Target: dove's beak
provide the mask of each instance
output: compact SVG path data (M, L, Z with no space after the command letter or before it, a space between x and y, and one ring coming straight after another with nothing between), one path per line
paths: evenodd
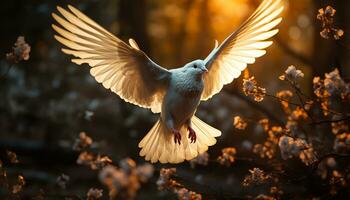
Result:
M208 69L204 67L203 66L202 70L204 74L208 73Z

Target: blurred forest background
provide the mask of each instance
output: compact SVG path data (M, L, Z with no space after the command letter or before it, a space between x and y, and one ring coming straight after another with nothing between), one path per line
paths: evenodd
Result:
M45 0L13 0L0 2L0 23L2 27L0 41L0 75L6 74L0 81L0 167L4 165L10 182L16 182L18 173L24 177L26 183L20 195L10 197L5 190L0 189L0 199L44 197L42 199L86 199L87 191L91 188L102 188L106 200L109 189L100 184L96 171L76 163L80 152L73 151L72 147L80 132L84 132L93 139L92 151L108 156L115 163L133 162L124 158L132 158L139 166L146 162L139 155L138 143L153 125L158 116L145 109L128 104L96 82L90 75L88 66L78 66L70 62L70 57L60 51L61 45L53 39L54 32L50 26L54 21L51 16L57 5L64 7L69 4L73 5L126 42L130 38L134 38L142 49L157 63L167 68L179 67L192 60L206 57L213 47L216 38L220 43L245 20L254 11L261 1L257 0L99 0L63 0L59 1ZM274 98L265 97L264 101L256 102L242 93L242 77L229 85L219 94L212 99L201 104L197 112L200 118L223 132L216 145L209 149L209 163L205 166L190 167L189 161L179 165L154 165L154 175L142 185L136 195L136 199L177 199L175 194L158 190L156 183L161 167L177 167L176 177L178 181L192 191L202 194L203 199L242 199L254 197L265 192L267 187L243 187L242 181L252 168L257 167L268 171L276 166L265 158L261 159L251 151L256 144L265 142L266 134L256 122L267 117L271 124L284 124L289 120L279 102ZM289 86L277 78L292 64L306 74L300 82L300 88L307 95L312 96L314 88L312 82L314 76L322 77L337 68L344 81L350 81L350 41L348 35L350 31L350 0L288 0L279 33L274 39L274 45L268 49L267 55L248 67L250 73L269 93L274 94ZM280 183L284 190L282 197L290 199L311 199L315 197L322 199L328 192L328 187L314 183L317 178L309 177L299 182L287 181ZM340 40L326 39L320 36L323 24L316 18L320 8L324 8L329 5L336 9L335 24L344 31L344 35ZM12 51L12 47L18 36L24 36L26 42L31 46L30 59L13 65L6 61L6 54ZM215 161L225 147L234 147L238 154L235 162L229 167L222 166ZM286 160L289 172L295 177L289 178L295 180L303 177L304 172L311 170L297 159ZM314 141L313 146L329 144L330 148L319 154L332 151L334 136L330 131L328 136ZM233 124L234 116L242 116L250 125L243 130L236 129ZM14 164L6 161L9 151L15 152L19 162ZM330 124L319 126L307 127L315 132L329 128ZM65 187L58 187L64 173L70 178ZM349 157L339 159L349 171ZM337 199L344 198L350 189L345 189ZM326 195L325 199L333 197Z

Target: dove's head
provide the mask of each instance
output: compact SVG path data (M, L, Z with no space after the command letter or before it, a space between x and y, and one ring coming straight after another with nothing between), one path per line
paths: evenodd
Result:
M193 75L197 75L199 76L204 74L208 72L208 69L207 69L203 60L197 60L193 61L185 65L184 69L187 71L185 72Z

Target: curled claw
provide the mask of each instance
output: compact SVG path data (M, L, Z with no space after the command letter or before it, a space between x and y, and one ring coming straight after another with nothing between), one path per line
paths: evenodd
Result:
M190 127L188 127L188 129L189 133L188 138L191 139L191 143L195 143L196 141L196 132Z
M181 142L181 136L180 132L176 130L172 130L172 132L174 135L174 139L175 145L177 142L180 146Z

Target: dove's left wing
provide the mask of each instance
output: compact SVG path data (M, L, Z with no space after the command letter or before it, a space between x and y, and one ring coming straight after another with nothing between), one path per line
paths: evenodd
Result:
M210 72L204 75L204 90L202 94L201 100L207 100L220 91L224 85L229 83L239 76L244 69L250 64L254 63L256 58L260 57L266 53L264 49L271 45L273 41L265 41L278 33L278 29L273 29L281 22L282 18L278 18L283 9L283 6L280 0L264 0L254 13L243 24L238 30L230 35L219 47L214 49L205 60L205 64L209 71Z
M78 64L88 63L91 67L90 72L93 77L106 88L117 94L126 101L145 108L149 108L154 112L160 112L162 100L165 94L170 75L169 71L161 67L148 58L146 54L140 50L135 41L131 39L129 40L130 46L112 34L107 31L78 10L68 5L69 11L59 7L57 8L64 18L62 18L53 13L53 17L63 28L53 25L52 26L55 31L62 36L55 35L55 38L69 49L61 49L64 53L73 55L78 58L71 61Z

